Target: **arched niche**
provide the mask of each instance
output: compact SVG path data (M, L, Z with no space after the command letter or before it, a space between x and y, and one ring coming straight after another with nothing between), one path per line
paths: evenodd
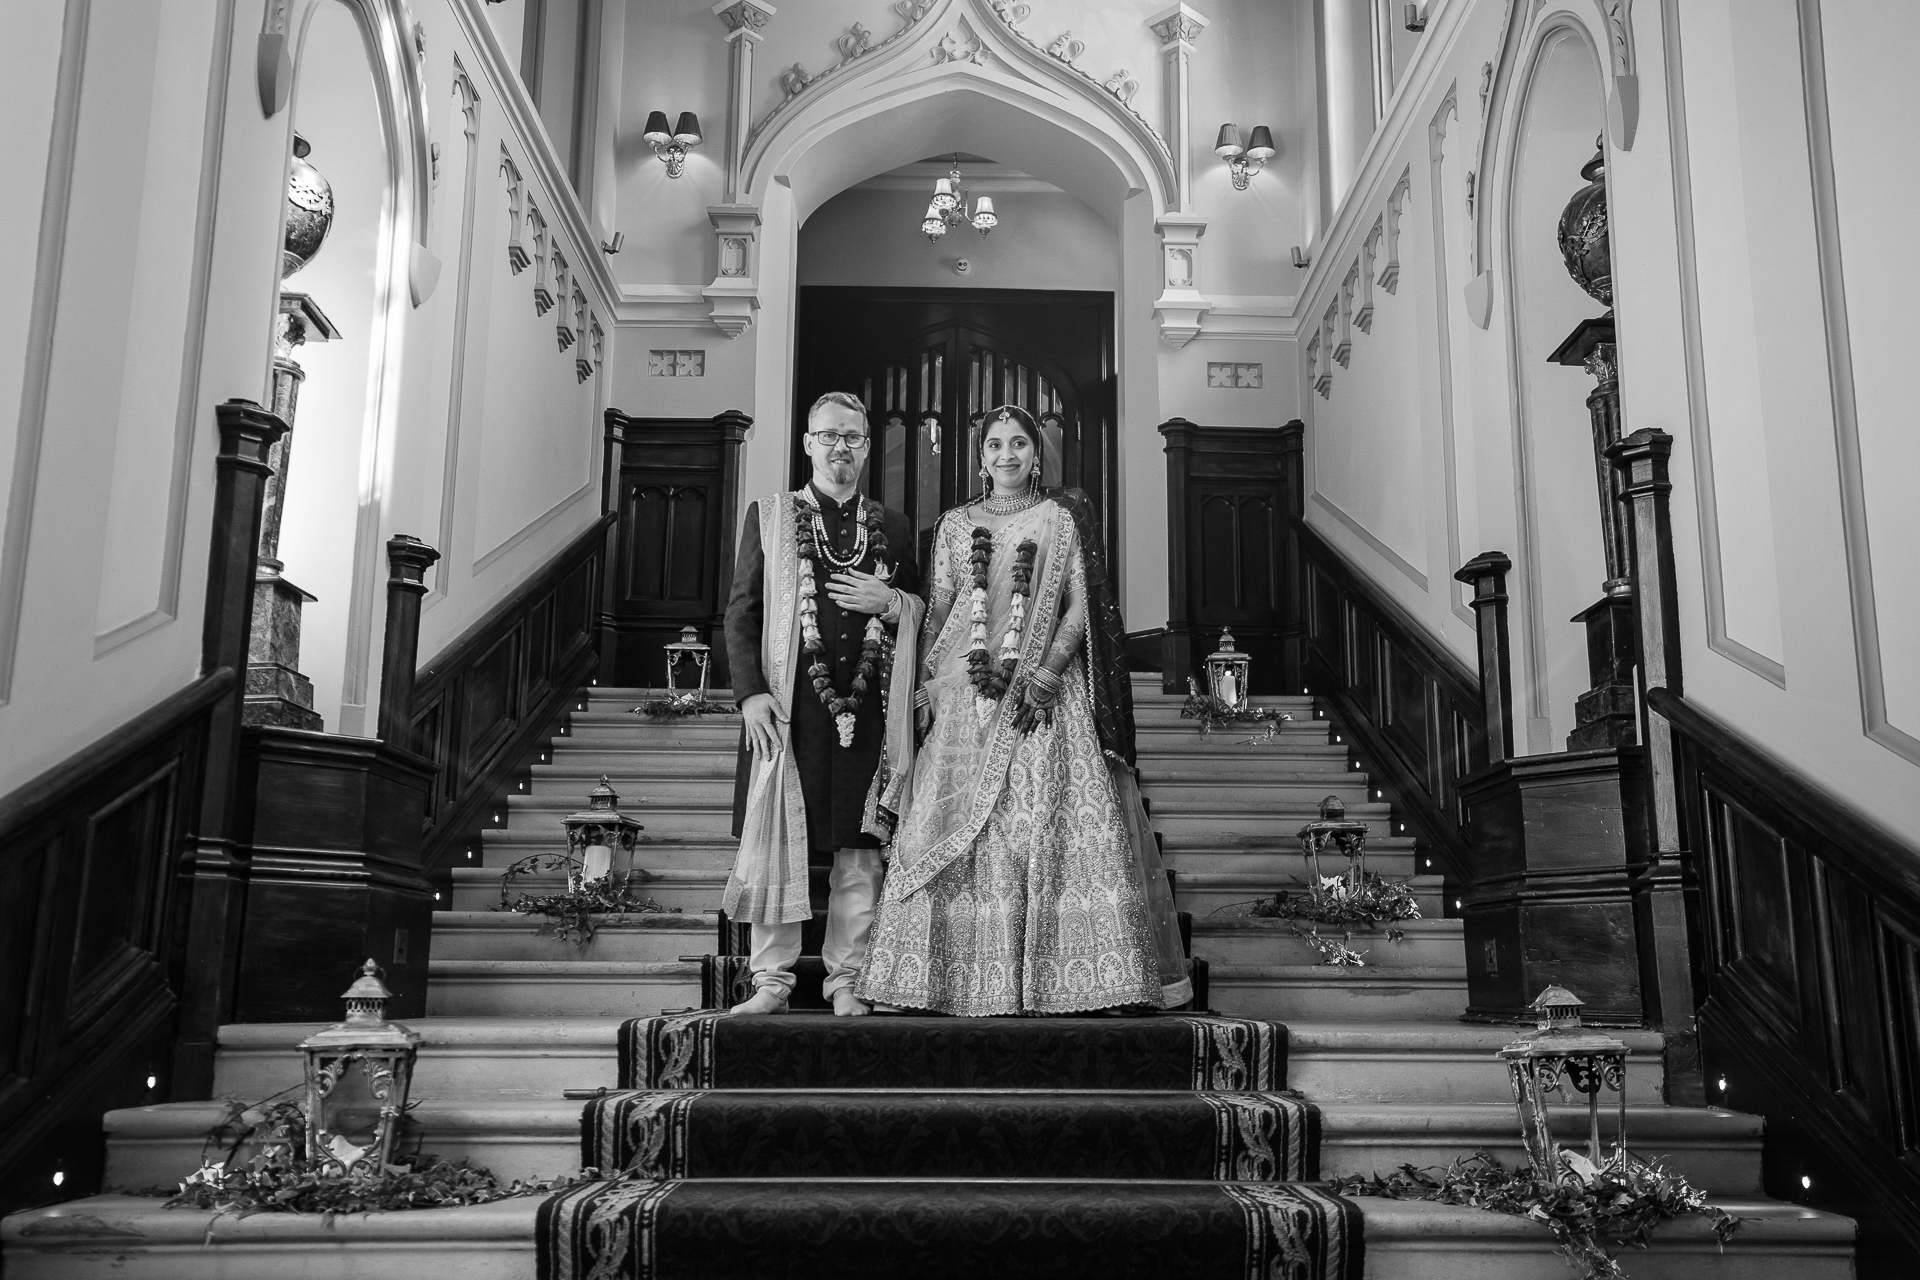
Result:
M292 354L304 371L291 439L279 549L287 579L316 598L302 610L299 667L314 685L314 706L331 732L358 734L372 731L367 716L381 565L378 540L399 408L401 360L412 294L408 279L416 256L416 216L427 212L410 187L412 172L398 128L406 105L395 100L393 75L379 71L392 38L385 7L367 0L314 0L297 18L288 146L296 132L312 147L307 160L329 181L335 214L328 236L309 264L281 282L281 291L308 294L332 323L335 338L296 347Z
M1556 239L1559 218L1571 195L1585 184L1579 173L1606 127L1606 99L1600 56L1586 25L1565 14L1551 16L1539 27L1519 80L1509 142L1495 184L1482 195L1499 203L1488 212L1498 227L1500 298L1506 336L1515 484L1516 553L1523 674L1515 694L1525 718L1524 752L1560 751L1574 724L1574 701L1590 687L1585 630L1571 618L1600 598L1606 573L1591 421L1585 399L1596 384L1582 368L1550 363L1548 358L1579 322L1604 310L1568 277Z
M1164 145L1145 121L1082 76L982 19L973 27L986 51L980 63L962 61L902 69L927 53L911 40L834 80L810 88L757 126L742 169L743 201L756 205L760 216L758 272L759 320L753 329L756 405L785 407L793 402L793 328L800 226L826 201L868 178L934 154L960 152L981 155L1045 181L1078 199L1112 227L1118 243L1115 352L1119 386L1122 607L1134 627L1156 626L1165 611L1166 522L1164 456L1158 434L1158 331L1152 309L1164 283L1156 221L1172 208L1173 169ZM743 491L763 494L787 483L788 438L757 428L743 452ZM928 19L920 41L936 41L946 27Z

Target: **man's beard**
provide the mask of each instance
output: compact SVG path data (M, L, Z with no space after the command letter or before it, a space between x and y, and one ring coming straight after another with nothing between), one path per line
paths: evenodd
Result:
M836 483L844 483L855 478L857 469L851 459L840 459L828 457L824 464L828 477Z

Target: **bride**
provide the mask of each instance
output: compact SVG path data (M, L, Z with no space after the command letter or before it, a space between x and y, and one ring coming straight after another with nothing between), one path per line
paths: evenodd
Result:
M1106 579L1097 522L1084 492L1040 488L1042 435L1026 411L1009 405L986 415L980 473L992 481L988 495L943 514L935 529L933 589L920 646L923 742L913 764L857 994L884 1006L973 1016L1175 1007L1192 998L1170 893L1132 774L1134 732L1129 677L1121 663L1122 628Z

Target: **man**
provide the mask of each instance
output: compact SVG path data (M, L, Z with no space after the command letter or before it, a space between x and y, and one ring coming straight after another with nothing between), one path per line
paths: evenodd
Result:
M855 395L830 391L809 408L803 445L814 469L808 486L749 507L725 626L732 686L745 720L733 827L742 844L722 905L732 917L749 920L755 995L733 1008L735 1014L784 1013L795 981L792 970L801 950L801 921L811 917L805 874L809 861L832 863L823 957L827 970L824 990L839 1017L871 1012L851 989L865 956L883 865L868 802L882 758L884 665L874 651L891 638L904 612L915 620L919 579L912 529L904 515L862 500L856 487L871 446L865 407Z

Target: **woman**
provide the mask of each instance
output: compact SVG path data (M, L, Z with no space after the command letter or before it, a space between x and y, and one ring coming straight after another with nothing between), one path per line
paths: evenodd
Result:
M1096 522L1084 493L1040 488L1042 434L1025 410L1007 406L989 413L981 441L981 474L992 481L984 497L943 514L935 529L933 589L920 645L922 693L931 724L914 764L857 994L882 1006L976 1016L1174 1007L1191 999L1171 898L1132 776L1133 730L1129 677L1120 664L1121 627L1107 587Z

